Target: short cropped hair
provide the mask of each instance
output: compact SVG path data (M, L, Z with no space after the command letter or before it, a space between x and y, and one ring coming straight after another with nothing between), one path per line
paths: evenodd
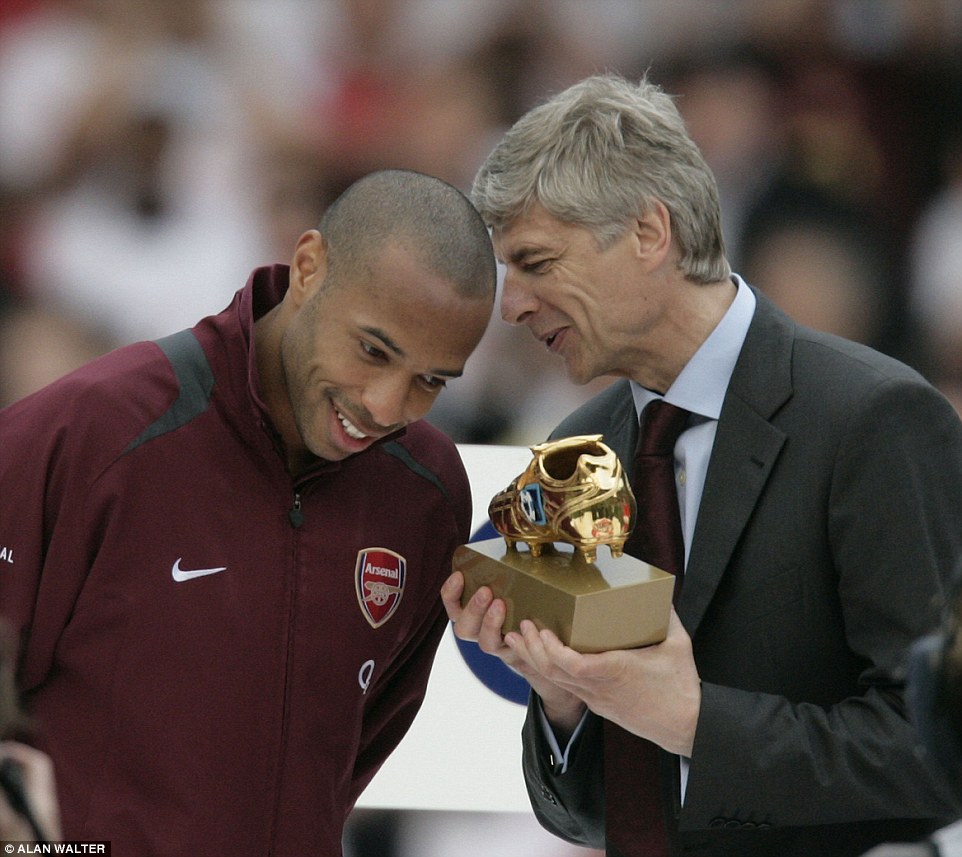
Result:
M623 234L635 218L648 211L657 199L669 210L674 241L680 252L680 267L688 279L702 284L726 279L731 272L725 253L716 180L694 142L690 137L671 97L644 78L637 85L615 74L589 77L529 111L507 132L482 165L474 181L471 197L486 222L497 231L537 203L558 220L588 228L603 248Z
M330 280L335 283L340 276L368 264L387 243L396 243L410 250L422 264L452 283L457 293L466 297L494 299L496 285L496 264L487 227L469 199L455 187L437 178L411 170L389 169L370 173L350 185L326 210L318 227L327 244Z

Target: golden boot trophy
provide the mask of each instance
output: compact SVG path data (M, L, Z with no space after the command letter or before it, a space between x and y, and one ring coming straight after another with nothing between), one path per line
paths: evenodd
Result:
M568 645L582 653L638 647L662 641L666 635L675 577L621 552L635 520L636 502L617 455L596 434L564 438L530 447L534 457L524 472L491 500L488 514L494 527L503 537L460 546L454 554L453 567L465 576L464 604L482 586L488 586L508 606L503 631L517 630L521 619L529 618L540 628L550 628ZM609 553L598 553L607 544Z

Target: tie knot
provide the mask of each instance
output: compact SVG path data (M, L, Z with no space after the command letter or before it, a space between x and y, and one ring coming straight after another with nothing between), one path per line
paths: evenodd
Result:
M659 399L648 402L643 411L638 455L667 455L672 453L676 440L686 426L690 412Z

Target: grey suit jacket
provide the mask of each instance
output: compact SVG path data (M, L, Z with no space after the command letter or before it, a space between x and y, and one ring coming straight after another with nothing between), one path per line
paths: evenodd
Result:
M678 854L856 855L880 841L911 841L962 812L919 751L904 711L900 670L909 644L938 624L947 582L962 556L962 424L948 403L913 370L866 347L801 328L759 294L757 308L724 400L677 611L692 640L703 693L684 806L679 808L677 781L667 783L664 795ZM534 810L544 826L566 839L601 848L605 844L599 721L592 714L563 775L554 770L536 719L530 710L524 729L524 771ZM629 469L638 431L629 384L620 380L566 419L553 437L600 432Z

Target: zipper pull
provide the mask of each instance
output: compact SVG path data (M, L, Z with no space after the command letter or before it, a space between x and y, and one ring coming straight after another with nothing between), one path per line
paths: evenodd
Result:
M301 499L299 493L295 493L294 498L293 505L289 513L289 520L294 528L298 528L302 525L304 518L301 506Z

